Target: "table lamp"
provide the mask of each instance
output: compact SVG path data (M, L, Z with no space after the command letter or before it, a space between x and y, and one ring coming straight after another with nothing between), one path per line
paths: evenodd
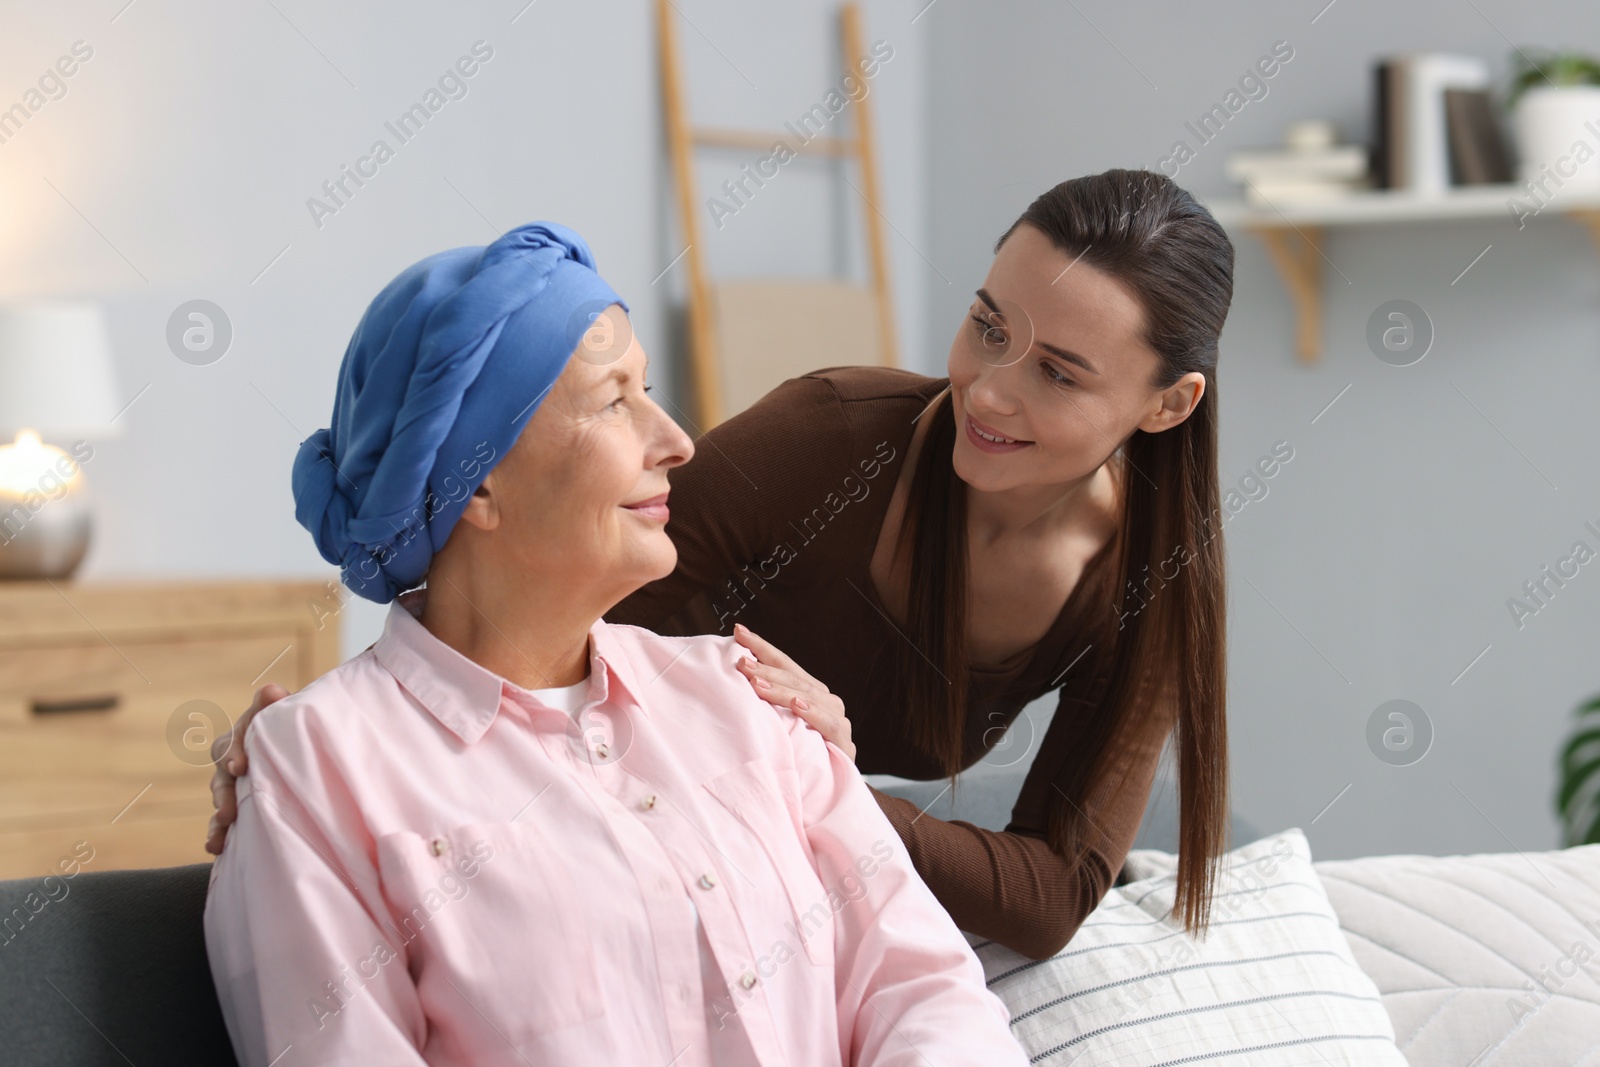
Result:
M0 443L0 472L0 579L70 578L89 548L93 521L82 465L94 456L90 441L117 435L121 429L110 421L119 412L107 325L100 307L91 301L39 300L0 306Z

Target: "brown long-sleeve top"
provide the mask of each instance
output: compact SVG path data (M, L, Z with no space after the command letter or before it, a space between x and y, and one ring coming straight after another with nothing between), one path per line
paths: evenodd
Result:
M860 771L927 780L944 776L909 740L905 722L919 710L903 705L894 645L906 639L877 596L868 568L918 417L949 381L882 367L836 367L793 378L697 440L694 458L669 473L672 514L667 529L679 553L675 572L637 591L607 613L607 621L639 625L669 635L729 633L738 621L778 647L842 699L850 721ZM1159 740L1130 754L1130 789L1088 806L1090 850L1078 861L1056 854L1045 841L1049 812L1065 796L1052 780L1069 717L1095 713L1117 631L1110 593L1113 539L1091 560L1044 640L998 664L974 664L969 672L963 767L982 759L1028 702L1059 689L1056 715L1041 741L1004 833L925 815L911 802L873 790L920 874L960 927L1037 959L1059 952L1110 887L1137 832L1160 751Z

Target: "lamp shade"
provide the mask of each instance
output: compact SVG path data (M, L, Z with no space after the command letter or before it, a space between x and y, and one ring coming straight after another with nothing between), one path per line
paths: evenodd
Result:
M0 441L10 440L21 429L33 429L45 438L104 438L119 435L120 427L110 421L120 410L107 326L100 305L89 301L43 300L0 306Z

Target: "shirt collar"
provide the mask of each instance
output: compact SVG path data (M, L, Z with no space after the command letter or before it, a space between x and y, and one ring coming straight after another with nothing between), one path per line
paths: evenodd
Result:
M499 676L438 639L418 621L428 592L425 587L400 594L390 605L382 635L372 648L376 658L440 723L468 745L476 743L491 726L505 696L525 705L556 712L526 689ZM602 617L588 630L590 665L586 701L599 702L620 699L625 692L641 710L640 693L625 648Z

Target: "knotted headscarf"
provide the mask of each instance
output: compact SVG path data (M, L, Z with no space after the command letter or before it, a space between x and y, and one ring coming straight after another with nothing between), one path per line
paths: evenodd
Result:
M473 492L515 441L597 315L612 304L629 307L596 272L590 249L576 232L552 222L533 222L511 230L486 247L462 247L430 255L405 270L384 288L364 313L342 360L330 428L318 430L301 444L292 468L297 520L310 531L323 558L340 566L344 583L361 597L383 604L421 581L435 552L442 548Z

